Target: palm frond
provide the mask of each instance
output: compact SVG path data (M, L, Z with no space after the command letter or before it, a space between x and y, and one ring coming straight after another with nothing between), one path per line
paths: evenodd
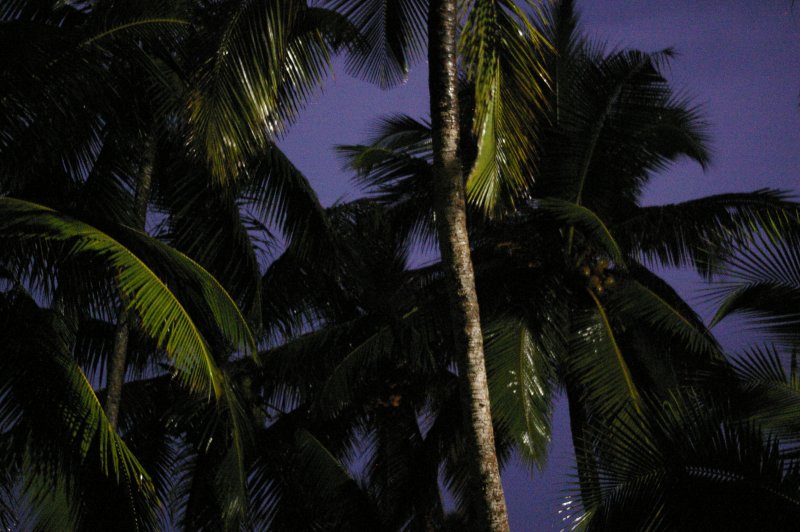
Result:
M166 228L161 234L171 245L200 263L224 286L247 316L256 324L260 322L261 272L255 250L255 231L247 224L246 211L237 199L235 190L225 190L215 185L203 166L196 164L179 151L169 150L170 164L157 172L156 208L165 212L167 217L162 225Z
M475 84L475 111L473 129L478 138L478 155L467 181L467 193L469 201L487 214L497 214L499 209L511 206L525 194L530 183L531 169L528 165L538 137L535 127L544 104L548 74L544 68L541 54L549 45L516 2L477 0L472 5L462 32L460 46L467 78Z
M417 120L407 115L394 115L381 119L377 124L374 137L365 145L338 146L337 150L345 160L348 167L356 171L355 182L388 208L385 215L392 218L399 232L408 235L410 239L431 244L436 241L433 212L433 189L429 185L432 178L432 150L429 123Z
M543 326L542 334L537 334L524 323L507 319L490 323L485 330L486 339L485 346L487 370L494 422L512 437L524 457L540 467L544 466L551 434L550 424L552 411L553 387L555 376L553 361L555 353L553 344L559 342L547 336L554 334Z
M695 313L685 314L685 310L674 306L663 296L638 281L633 280L627 281L623 280L606 291L608 300L609 312L626 324L643 323L673 338L673 343L682 347L688 353L698 355L707 360L720 359L720 347L698 318Z
M410 66L423 56L426 33L427 4L420 0L327 0L322 4L339 12L349 19L359 32L360 43L353 49L347 61L348 68L356 75L385 88L398 84L406 79Z
M209 164L213 176L220 181L236 177L251 158L270 146L316 89L330 70L330 53L334 44L332 36L324 34L331 26L321 23L319 11L312 11L302 1L258 2L249 0L220 5L215 20L200 21L198 37L206 40L203 44L212 55L197 68L189 103L189 116L193 145ZM221 25L218 17L224 17Z
M798 327L800 323L800 232L795 219L783 220L781 225L766 227L751 240L743 242L734 254L723 263L720 269L720 278L710 290L711 298L720 302L720 306L711 323L715 324L727 316L738 313L748 317L757 329L775 335L776 339L788 346L798 346Z
M26 295L17 291L3 295L0 322L6 342L0 380L0 424L13 441L8 459L16 462L23 470L28 481L24 496L33 502L46 499L55 484L65 487L71 515L79 521L89 516L84 505L93 499L93 486L102 483L112 490L107 497L127 509L118 517L135 516L147 523L153 518L155 495L151 479L124 441L109 424L99 400L84 374L69 355L70 331L57 314L40 308ZM44 502L43 508L62 505L57 497Z
M0 211L3 215L0 224L0 233L6 241L67 242L70 246L70 254L77 255L87 253L107 263L116 274L120 288L129 301L129 306L140 316L143 330L157 341L173 359L180 372L181 382L195 389L202 389L217 396L221 394L219 370L206 341L194 320L172 290L128 247L97 229L45 207L10 198L1 198ZM245 321L228 295L210 275L198 265L178 252L133 230L122 230L121 235L127 242L170 262L177 279L185 283L196 281L198 294L205 303L215 323L234 347L254 350L255 343Z
M626 259L621 248L612 233L600 217L590 209L580 204L554 198L544 198L538 202L538 208L552 215L558 220L569 225L581 229L593 242L597 246L612 259L617 266L624 268Z
M600 464L601 489L597 498L583 502L588 514L582 525L590 530L646 529L663 530L697 527L747 528L766 526L773 529L791 529L800 512L800 478L796 464L782 457L779 440L764 437L756 425L738 423L726 408L706 399L676 398L667 403L651 403L644 412L633 414L630 422L621 425L612 438L604 438L602 453L612 458Z
M323 528L331 528L352 526L356 529L377 529L382 528L380 519L367 494L363 492L339 459L331 453L319 436L307 429L292 423L293 419L288 417L265 431L261 439L272 452L262 454L256 462L249 479L253 502L255 522L264 528L295 529L311 525Z
M797 354L795 350L791 355L790 367L787 372L785 363L775 346L753 346L731 361L745 397L740 401L742 416L746 419L763 425L765 430L778 435L786 441L797 444L800 440L800 420L797 415L800 404L800 381L797 374Z
M708 158L705 142L704 124L697 111L686 102L676 97L660 72L662 65L672 54L669 50L652 54L625 50L604 57L602 50L593 51L584 45L577 56L560 65L557 108L553 135L543 152L540 182L537 186L537 195L559 197L585 205L612 221L635 207L644 185L653 174L681 155L688 155L704 165Z
M331 230L325 213L314 190L308 180L280 149L273 145L262 155L249 173L249 178L245 184L245 198L261 220L268 225L276 224L294 245L296 251L307 252L314 250L321 253L330 244Z
M730 255L738 243L754 236L760 228L768 230L781 219L791 215L798 205L788 199L787 193L768 189L762 189L749 193L737 193L716 195L676 204L641 208L632 212L630 216L614 225L614 231L626 253L637 254L648 262L678 267L692 266L699 272L706 275L713 273L720 260Z
M580 309L573 314L572 333L569 344L569 354L564 364L568 377L582 384L587 409L602 419L610 420L614 418L630 404L637 405L641 402L640 393L632 375L629 365L602 301L588 289L589 304L586 308Z

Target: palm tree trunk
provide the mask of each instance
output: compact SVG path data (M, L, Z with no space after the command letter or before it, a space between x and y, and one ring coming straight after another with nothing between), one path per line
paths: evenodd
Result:
M109 365L107 381L107 395L105 409L111 427L116 430L117 426L124 378L130 333L135 321L135 315L126 309L126 302L123 296L122 307L119 313L114 338L112 355ZM134 206L136 219L139 229L144 230L146 225L146 213L152 185L152 176L155 153L155 143L152 138L145 142L145 159L142 165L135 193Z
M478 499L482 504L478 511L481 529L495 531L509 531L508 518L495 448L479 311L467 231L465 189L461 164L457 150L459 142L459 128L456 37L457 27L457 0L430 0L428 17L428 57L436 204L436 222L450 305L456 353L459 359L459 371L462 381L462 395L467 425L470 434L471 464L474 468L473 478L480 482Z

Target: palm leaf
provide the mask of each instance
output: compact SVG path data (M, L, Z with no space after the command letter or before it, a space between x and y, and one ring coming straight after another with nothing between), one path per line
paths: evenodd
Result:
M359 32L360 42L347 61L348 68L355 74L383 88L387 88L405 80L411 65L423 56L426 33L425 21L427 14L426 2L419 0L369 0L365 1L343 0L327 0L322 4L340 12L352 22Z
M381 529L379 518L368 497L360 488L342 463L330 450L320 438L308 429L294 423L293 417L288 417L265 431L261 439L273 452L264 454L257 460L249 479L253 501L255 522L264 528L296 529L311 525L322 528L351 526L355 529Z
M554 373L552 339L547 337L547 329L538 335L524 323L507 319L489 323L485 330L486 340L485 345L487 369L494 422L503 430L510 434L525 458L542 467L546 458L551 434L550 424L552 408Z
M622 424L612 438L603 439L602 454L615 457L601 463L599 497L583 502L589 513L582 525L590 530L624 530L633 529L666 530L693 528L748 528L765 526L778 530L791 530L800 512L800 480L796 463L782 457L779 440L765 438L757 426L737 423L731 413L722 406L704 399L676 398L669 402L648 404L647 411L633 414L630 422Z
M513 205L526 191L529 184L530 168L525 165L529 161L537 139L536 129L537 115L544 106L544 86L548 79L540 53L549 46L524 13L514 2L502 1L476 0L472 5L462 32L460 46L467 78L475 83L475 112L473 128L478 138L478 155L467 181L468 199L486 213L496 213L498 206Z
M557 69L557 92L551 116L554 126L544 148L537 195L558 197L586 205L605 219L614 220L635 206L645 183L659 170L681 155L688 155L704 165L708 157L705 145L704 124L696 111L685 101L674 97L671 88L659 71L672 51L650 54L625 50L606 55L601 47L594 48L574 36L577 21L572 13L563 13L568 19L560 31L567 33L558 37L561 46L574 51L569 58L552 58L550 69Z
M752 241L741 246L736 254L726 260L721 267L721 278L717 283L717 287L711 289L711 297L722 302L711 323L715 324L730 314L740 313L748 317L757 329L776 335L777 340L790 346L796 346L798 341L798 328L800 324L800 238L796 222L783 220L782 225L766 228L762 234L758 234Z
M330 70L330 50L340 37L325 34L334 27L325 22L322 10L312 10L301 1L261 2L247 0L218 6L217 19L200 22L198 37L206 40L204 46L213 55L197 69L189 103L193 142L209 164L214 177L219 180L236 177L248 160L272 144ZM327 11L327 18L334 17L333 13ZM225 22L219 24L220 15Z
M250 178L245 185L245 199L261 220L269 226L276 224L293 244L298 252L323 251L331 238L331 230L328 220L315 192L307 179L279 148L273 144L259 159L250 173Z
M789 442L797 444L800 439L800 419L797 414L800 409L800 381L797 375L797 352L792 353L792 367L787 371L779 353L774 347L761 347L755 346L747 350L731 362L733 366L745 396L741 401L741 412L744 418L762 424L765 428Z
M108 497L122 505L129 516L138 516L144 523L152 522L155 494L150 477L124 441L109 424L99 400L84 374L69 355L70 332L57 314L39 308L28 296L17 291L2 296L2 309L0 325L7 340L0 370L0 425L6 429L13 442L8 458L18 464L26 478L25 497L33 503L42 501L41 509L61 507L60 497L48 498L55 484L66 488L70 515L81 521L89 517L82 505L92 500L94 484L104 483L114 491Z
M699 355L708 360L720 358L720 347L694 313L684 314L685 309L677 308L663 296L652 289L635 280L621 282L607 291L609 312L626 324L642 323L673 338L673 342L692 354Z
M788 200L786 193L768 189L762 189L749 193L722 194L670 205L639 208L623 221L614 225L615 234L627 253L637 254L647 261L677 267L693 265L702 274L711 274L717 266L718 261L730 255L738 242L748 238L761 228L769 228L780 219L790 214L797 204Z
M569 354L564 364L569 378L581 383L587 408L601 419L610 420L617 416L629 404L637 405L640 401L640 394L634 379L604 305L591 291L587 289L590 303L586 308L579 309L573 314L572 333L569 345Z
M0 232L6 240L69 242L72 254L88 253L104 261L116 272L120 288L128 299L129 305L141 318L143 330L157 341L173 359L180 372L181 382L195 389L203 389L217 396L221 394L219 370L204 337L180 300L130 249L101 231L45 207L9 198L1 198L0 211L3 215L0 224ZM126 230L121 233L130 243L149 246L149 251L171 261L180 279L196 281L200 286L199 291L218 326L233 346L253 350L254 341L244 320L229 296L207 272L183 255L132 230Z
M585 234L591 238L597 246L611 258L618 267L625 268L625 257L622 250L609 229L598 215L588 208L579 204L554 198L544 198L538 202L538 207L544 211L551 214L560 221L583 230Z

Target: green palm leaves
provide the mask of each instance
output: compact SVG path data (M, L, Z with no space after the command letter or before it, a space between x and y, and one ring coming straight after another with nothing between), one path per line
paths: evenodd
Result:
M303 1L262 2L247 0L239 2L222 2L199 14L195 47L208 53L192 71L190 80L189 113L194 143L207 160L214 176L219 180L237 176L250 160L269 146L282 131L329 72L331 51L349 37L346 23L333 12L308 7ZM219 17L224 17L224 23L219 25Z
M536 9L530 2L475 0L458 5L466 21L460 32L459 54L464 74L474 92L470 101L474 107L472 130L478 139L478 158L474 161L463 161L470 166L467 190L470 201L487 214L498 214L526 196L526 190L532 179L531 149L536 145L538 134L538 119L546 106L545 87L548 75L544 67L543 52L549 45L530 19L530 13ZM351 61L351 68L383 86L389 86L402 79L411 63L419 58L425 36L424 22L427 6L418 0L394 0L387 2L358 2L339 0L328 3L349 17L360 31L369 51L366 55L356 55Z
M555 379L555 357L559 350L560 339L556 331L536 330L526 323L512 319L500 319L486 327L486 342L487 370L492 401L492 414L499 431L509 434L524 458L542 466L546 461L548 444L550 440L550 420Z
M743 240L737 252L724 261L719 269L719 277L711 294L722 303L712 321L712 325L730 315L739 314L749 319L756 328L771 335L779 344L789 349L797 349L800 342L800 246L797 211L787 216L762 219L763 231L750 240Z
M165 261L169 278L187 298L183 301L130 249L106 234L88 225L60 214L48 208L11 198L1 198L0 206L4 221L0 226L0 235L7 242L18 242L24 244L45 244L49 241L67 243L69 255L89 254L97 259L104 261L108 270L114 272L120 289L129 306L140 316L143 328L174 361L179 378L186 386L219 398L222 393L219 370L199 326L186 309L188 304L204 303L212 321L220 330L231 348L248 352L254 352L255 342L247 325L235 304L214 278L189 258L132 230L120 229L120 237L131 246L140 248L142 254Z
M0 295L0 331L4 340L3 358L0 362L0 424L3 428L0 445L4 458L2 471L9 474L7 486L10 490L16 477L22 473L21 506L36 510L40 521L49 510L60 515L52 526L86 518L85 509L79 507L80 497L73 497L63 508L63 514L59 509L65 489L75 493L92 492L94 483L103 483L109 476L131 493L121 501L120 518L136 516L147 523L154 519L155 492L150 476L125 442L110 425L96 394L69 352L72 331L57 313L39 308L29 296L19 290ZM91 478L94 472L100 472L99 478Z
M386 89L404 80L412 63L423 57L426 34L425 19L427 15L427 3L423 0L370 0L364 1L342 0L329 0L324 3L347 17L360 32L359 43L354 53L348 59L348 66L356 74Z
M478 140L478 153L467 182L468 200L486 213L497 214L499 201L505 200L504 208L513 208L514 201L525 197L534 172L531 160L538 138L539 118L546 104L545 91L548 75L543 62L543 50L549 45L516 2L476 0L470 8L461 36L461 49L467 81L474 82L475 96L473 131Z

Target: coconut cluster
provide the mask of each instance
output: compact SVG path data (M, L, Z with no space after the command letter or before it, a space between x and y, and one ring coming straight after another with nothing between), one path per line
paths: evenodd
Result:
M608 259L601 257L595 260L593 264L585 263L580 266L581 273L587 280L587 287L592 290L598 295L602 294L617 282L611 271L612 265Z

